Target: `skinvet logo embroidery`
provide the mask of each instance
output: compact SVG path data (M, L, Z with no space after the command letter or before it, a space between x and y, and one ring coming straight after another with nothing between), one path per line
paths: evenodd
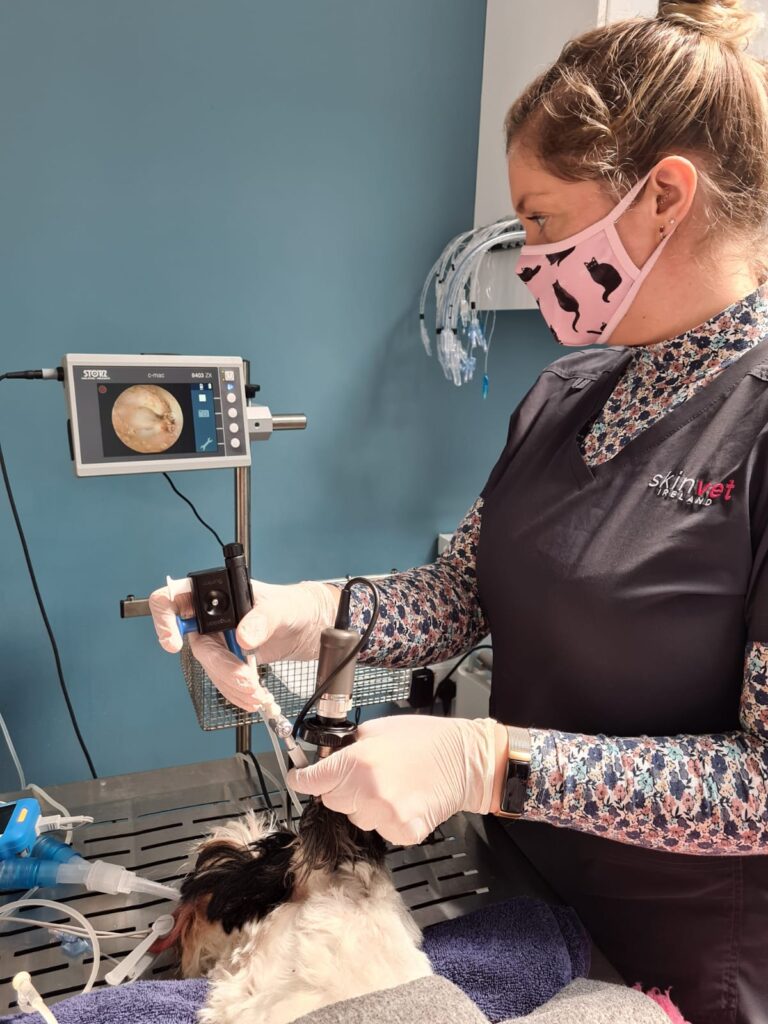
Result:
M670 471L666 474L658 473L651 478L648 486L654 489L659 498L677 500L693 506L709 506L718 501L731 501L735 487L735 479L720 482L692 478L679 471Z

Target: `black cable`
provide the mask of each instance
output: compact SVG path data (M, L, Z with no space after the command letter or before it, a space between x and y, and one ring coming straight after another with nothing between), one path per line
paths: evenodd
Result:
M349 596L354 585L359 583L368 587L372 595L373 603L370 622L361 636L360 640L355 646L329 674L323 682L315 691L302 708L295 721L292 732L294 739L298 737L299 730L306 716L313 705L329 688L331 683L336 677L350 662L357 657L366 644L377 622L379 611L379 598L377 589L371 581L363 577L354 577L345 584L340 599L340 608L348 607ZM337 628L341 628L337 616Z
M254 753L249 749L246 753L253 765L258 776L263 798L267 808L271 811L275 809L270 798L264 775L261 767Z
M203 526L212 533L222 548L225 546L221 538L215 530L203 519L190 499L180 492L167 472L163 472L163 475L172 489L191 509L194 515Z
M43 601L32 563L26 539L13 495L2 448L0 443L0 467L11 510L20 540L28 571L41 615L46 629L53 653L60 686L64 697L74 731L93 778L98 778L93 762L80 730L64 677L58 648ZM0 379L6 378L12 375L4 374Z
M20 371L12 371L0 374L0 380L9 379L40 380L54 380L63 381L64 375L62 366L54 369L40 369Z

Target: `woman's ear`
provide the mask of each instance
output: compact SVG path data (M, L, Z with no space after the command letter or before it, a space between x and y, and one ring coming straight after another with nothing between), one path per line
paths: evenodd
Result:
M660 240L685 218L693 203L698 185L698 173L693 163L683 156L669 156L662 159L653 170L648 182L648 194Z

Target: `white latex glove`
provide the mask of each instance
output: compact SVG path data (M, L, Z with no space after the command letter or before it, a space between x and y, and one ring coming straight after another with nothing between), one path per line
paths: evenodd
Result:
M310 660L318 656L321 630L334 624L339 598L339 590L326 583L310 581L292 585L273 585L251 580L254 607L240 622L235 636L243 651L254 651L259 662L266 663L282 660ZM238 707L251 711L260 706L258 682L252 669L229 651L222 634L189 633L188 637L192 652L223 696ZM177 613L185 619L193 614L191 594L179 594L172 602L164 586L150 594L149 605L159 642L168 653L179 653L183 643L176 620Z
M321 797L326 807L349 816L351 822L366 831L377 830L384 839L401 846L421 842L440 824L460 810L487 814L491 807L497 763L497 738L504 748L503 729L491 719L468 720L415 715L400 715L371 720L360 725L357 741L307 768L289 771L289 783L298 792Z

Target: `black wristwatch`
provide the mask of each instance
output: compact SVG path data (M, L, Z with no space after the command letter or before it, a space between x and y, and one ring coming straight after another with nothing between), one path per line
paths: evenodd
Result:
M526 798L530 767L531 745L529 730L517 727L507 727L508 739L508 754L507 767L498 814L501 817L514 819L522 816Z

